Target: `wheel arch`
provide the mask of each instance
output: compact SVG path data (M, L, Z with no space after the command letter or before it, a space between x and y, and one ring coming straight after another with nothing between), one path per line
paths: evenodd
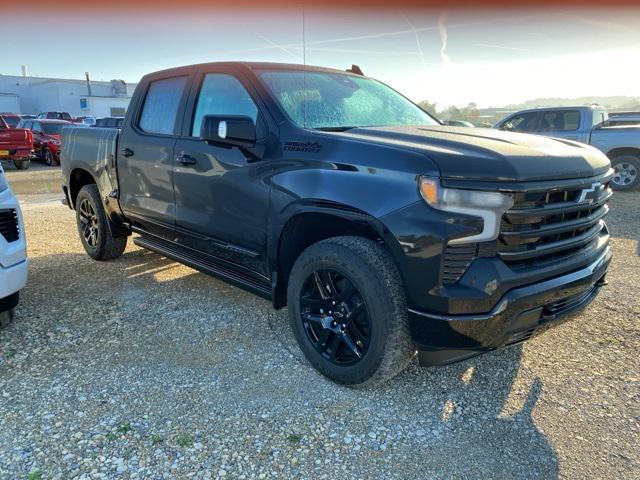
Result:
M90 172L82 168L76 168L70 173L69 180L69 193L71 204L70 206L75 209L76 201L78 194L82 188L86 185L93 184L97 184L96 180Z
M347 235L364 237L379 243L388 251L400 271L398 257L402 249L395 239L379 220L365 213L346 206L335 205L330 208L323 206L315 205L297 211L286 220L277 237L276 247L276 255L274 263L276 274L274 284L273 301L275 309L286 306L286 298L289 276L294 263L301 253L308 247L313 244L328 238Z
M611 160L619 156L624 155L630 155L634 156L640 160L640 148L636 147L617 147L607 152L607 157Z

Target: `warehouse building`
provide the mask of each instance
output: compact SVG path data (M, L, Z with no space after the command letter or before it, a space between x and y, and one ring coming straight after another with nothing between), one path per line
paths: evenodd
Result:
M118 116L124 116L136 84L127 84L121 80L99 81L87 80L66 79L31 77L26 75L26 69L23 69L24 76L16 76L0 75L0 112L9 112L25 114L36 114L46 111L67 111L73 116L93 116L97 117Z

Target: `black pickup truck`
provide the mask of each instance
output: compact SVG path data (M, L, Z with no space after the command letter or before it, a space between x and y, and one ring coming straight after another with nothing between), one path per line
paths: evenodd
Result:
M136 244L268 298L276 308L288 306L290 323L301 349L314 367L336 382L359 387L386 379L401 371L417 354L422 365L442 365L520 342L584 309L602 287L611 256L605 222L613 172L604 153L578 142L486 129L445 126L392 89L359 73L296 65L228 62L181 67L144 76L136 90L121 129L64 129L62 153L63 187L69 207L75 209L80 238L88 255L99 261L121 256L132 232Z

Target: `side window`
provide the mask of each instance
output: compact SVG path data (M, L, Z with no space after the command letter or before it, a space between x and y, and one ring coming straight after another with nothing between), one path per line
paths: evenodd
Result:
M523 132L527 132L536 130L536 118L537 114L534 112L528 113L517 115L513 117L503 124L502 129L510 131Z
M150 84L147 92L142 109L139 121L139 127L144 131L149 133L166 134L173 134L175 129L177 113L180 107L180 103L187 80L187 76L176 77L154 81Z
M542 117L541 130L544 131L574 131L579 128L580 114L578 111L549 111L544 113Z
M40 124L38 123L40 122L34 122L33 124L32 131L40 133L42 133L42 129Z
M256 105L242 84L233 76L226 74L211 73L206 75L203 81L195 111L191 135L195 137L199 137L203 117L206 115L238 115L247 116L256 121L258 110Z

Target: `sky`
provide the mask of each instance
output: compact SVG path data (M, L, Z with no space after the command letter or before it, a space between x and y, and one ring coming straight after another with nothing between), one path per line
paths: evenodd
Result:
M345 69L356 63L368 75L383 81L415 101L427 100L438 103L438 108L475 102L479 107L502 106L540 97L562 97L623 95L640 96L640 10L561 10L455 11L386 9L382 11L326 10L291 8L284 10L193 10L150 13L122 7L101 11L5 11L0 17L0 29L4 39L16 38L15 42L4 43L0 52L0 74L19 75L21 64L27 64L30 75L45 77L82 78L87 70L94 80L122 79L133 83L146 73L175 66L211 61L246 60L312 64Z

